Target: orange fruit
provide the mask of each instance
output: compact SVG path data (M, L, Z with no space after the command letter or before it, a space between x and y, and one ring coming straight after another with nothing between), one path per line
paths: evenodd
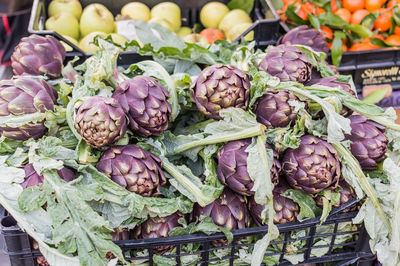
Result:
M381 8L381 7L385 1L379 0L366 0L365 3L365 7L368 11L372 12L377 10Z
M331 13L332 11L333 13L337 11L338 9L337 0L332 0L330 5L331 9Z
M390 0L387 4L387 8L392 8L396 5L400 4L400 0Z
M394 32L395 35L399 35L400 37L400 27L396 26L395 25Z
M327 26L321 26L320 29L320 31L325 38L328 39L333 39L333 33L332 29Z
M369 11L365 9L361 9L356 11L352 14L351 19L351 23L356 25L360 24L363 18L369 14Z
M322 8L317 8L315 14L314 15L318 16L324 13L326 13L326 11Z
M392 23L391 20L392 15L392 11L387 9L379 9L380 14L376 20L375 20L373 28L382 32L388 31L390 28Z
M345 21L350 23L351 17L351 12L348 10L344 8L341 8L339 9L335 12L334 13L340 17Z
M303 5L302 4L300 8L297 12L297 15L304 20L308 20L308 14L309 10Z
M388 43L398 46L400 46L400 36L396 35L392 35L388 37L387 37L385 41Z
M202 30L200 33L200 35L207 39L210 45L211 44L217 40L222 40L224 39L224 35L221 30L210 28L209 28Z
M348 10L352 12L354 12L360 9L364 9L365 5L365 0L343 0L343 7Z
M374 45L369 42L356 42L350 47L348 51L357 51L370 50L379 48L379 47Z

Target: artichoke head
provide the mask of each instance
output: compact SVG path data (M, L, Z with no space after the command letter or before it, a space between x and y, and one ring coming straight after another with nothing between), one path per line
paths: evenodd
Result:
M44 179L44 177L38 174L35 170L32 164L26 164L24 167L25 174L25 178L21 185L24 189L30 187L37 186L43 183ZM57 172L61 179L62 179L67 182L68 182L72 181L75 177L75 175L73 171L68 168L64 167L63 169L57 170Z
M248 75L236 67L228 65L217 64L205 68L199 75L196 81L191 88L191 97L193 102L195 102L199 110L208 117L218 120L222 119L218 113L223 109L231 107L241 108L246 110L248 106L250 93L250 80Z
M113 146L103 153L96 167L101 172L110 177L113 181L129 190L142 196L157 196L160 192L160 187L166 183L166 179L161 168L161 161L158 157L136 145L130 144L132 145L117 146Z

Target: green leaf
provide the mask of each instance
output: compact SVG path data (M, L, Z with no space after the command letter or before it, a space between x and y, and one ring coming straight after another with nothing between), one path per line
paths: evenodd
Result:
M365 27L369 29L371 29L374 24L374 23L378 16L378 12L372 12L363 18L360 24Z
M327 12L322 14L319 16L319 19L322 25L327 25L334 28L343 29L347 26L348 26L348 23L342 19L342 18L335 14L331 12Z
M288 190L287 189L283 195L283 196L291 199L295 202L300 206L300 211L298 217L297 217L299 221L309 218L315 218L321 215L322 214L322 210L317 206L313 198L309 195L299 190L289 189Z
M386 87L384 88L378 89L374 91L363 99L364 102L372 104L375 104L379 102L383 99L384 99L388 91L390 91L391 88L390 87Z
M339 66L343 53L343 49L342 40L339 38L335 37L333 40L331 50L332 61L335 66Z
M249 15L253 8L254 4L254 0L231 0L227 5L229 9L233 10L234 9L241 9L248 13Z
M308 22L304 20L300 17L298 16L296 12L296 8L292 2L291 4L289 4L287 9L285 13L286 16L288 20L292 21L295 25L304 25L308 24Z
M373 32L368 29L369 28L362 26L364 25L358 25L350 24L346 26L346 30L347 29L357 34L359 37L364 38L368 38L373 36Z
M308 13L308 16L310 24L315 28L319 30L321 25L320 26L320 22L319 19L310 13Z

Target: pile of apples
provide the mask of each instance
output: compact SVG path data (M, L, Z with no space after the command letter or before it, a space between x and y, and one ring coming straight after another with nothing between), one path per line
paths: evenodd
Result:
M180 7L172 2L163 2L156 5L151 9L143 3L139 2L130 2L123 6L120 13L117 17L118 20L143 20L150 23L157 23L182 37L186 42L199 43L206 45L210 44L219 39L225 39L229 41L233 41L249 28L253 24L250 16L244 11L240 9L235 9L231 10L224 4L220 2L210 2L203 6L200 13L200 20L204 28L200 33L196 33L190 28L181 26L182 22L181 11ZM128 40L123 36L115 32L117 29L114 16L104 5L97 3L90 4L83 9L79 0L52 0L48 7L48 18L45 24L46 29L55 31L79 47L85 52L89 53L94 52L99 48L93 44L94 37L98 35L105 37L110 35L114 42L123 45ZM254 40L253 31L245 36L245 40ZM65 44L66 51L72 51L71 47Z

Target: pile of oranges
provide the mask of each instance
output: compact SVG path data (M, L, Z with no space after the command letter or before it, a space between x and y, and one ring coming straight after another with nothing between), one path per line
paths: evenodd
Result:
M318 17L322 14L329 12L338 16L344 21L351 24L360 25L364 18L372 13L372 22L368 27L374 34L372 37L363 39L357 38L350 38L342 39L343 51L356 51L377 49L381 47L370 42L374 38L380 39L391 45L400 46L400 27L394 24L393 12L396 7L400 8L400 0L333 0L329 3L323 6L319 6L310 2L302 0L282 0L284 6L278 11L283 21L291 22L285 14L289 6L294 6L297 16L306 21L310 19L310 16ZM328 41L331 47L335 30L325 25L321 25L319 29ZM351 31L346 33L350 35Z

